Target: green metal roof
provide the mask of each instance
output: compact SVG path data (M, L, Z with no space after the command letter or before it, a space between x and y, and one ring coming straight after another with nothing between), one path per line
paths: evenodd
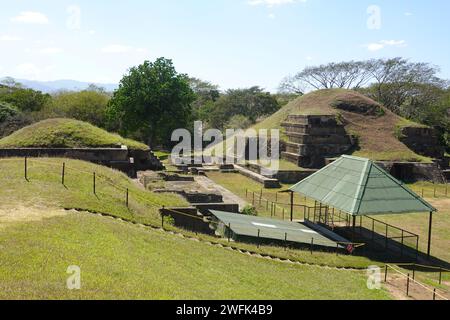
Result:
M369 159L347 156L342 157L319 171L290 188L290 190L301 194L327 205L346 212L354 216L365 215L422 212L438 211L432 206L412 191L402 182L393 177Z

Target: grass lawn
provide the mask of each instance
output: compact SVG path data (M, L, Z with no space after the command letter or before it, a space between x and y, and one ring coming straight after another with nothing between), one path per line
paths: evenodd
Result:
M113 134L85 122L71 119L49 119L31 125L15 132L11 135L0 140L0 148L19 148L34 147L57 148L82 148L91 147L98 148L119 147L125 145L131 149L138 149L147 150L150 148L142 143L132 140L124 138L116 134Z
M16 223L0 231L0 299L224 299L228 300L237 299L389 299L386 290L371 291L366 288L366 276L364 272L357 272L319 269L315 267L297 266L252 257L174 236L158 231L148 231L135 226L84 213L69 213L64 216L51 218L31 223ZM81 291L70 291L66 289L67 268L72 265L81 267Z
M28 182L24 178L24 159L0 159L0 176L3 190L0 194L0 208L14 207L18 205L29 208L38 207L73 208L91 211L106 213L120 217L146 223L161 223L158 209L164 206L184 206L188 205L184 199L176 195L151 193L145 190L131 180L124 174L118 171L86 162L68 159L53 159L42 158L38 159L28 159ZM61 182L62 162L66 163L65 187ZM93 171L96 171L96 196L93 192ZM126 205L126 187L130 192L129 209ZM120 189L114 188L112 184L119 185Z
M0 210L16 212L18 208L22 211L26 210L28 215L35 211L38 216L43 208L74 208L94 212L99 212L129 220L161 227L161 220L158 210L161 206L173 207L188 206L188 202L176 195L156 194L145 190L125 175L117 171L85 162L65 159L28 159L28 183L23 176L23 159L2 159L0 163L0 177L4 183L4 191L0 195ZM259 247L241 243L233 243L233 246L246 250L304 262L331 266L363 268L373 263L367 258L318 252L311 256L310 251L292 250L279 247L263 246ZM219 239L205 235L194 235L205 240L228 244L226 239ZM66 164L66 171L65 188L61 183L61 168L63 160ZM97 195L93 194L92 186L93 182L92 172L97 171ZM125 197L125 187L130 189L130 207L126 208ZM188 234L190 232L183 230L179 230L166 223L165 227ZM0 226L11 223L0 216ZM120 190L112 187L110 183L122 186Z

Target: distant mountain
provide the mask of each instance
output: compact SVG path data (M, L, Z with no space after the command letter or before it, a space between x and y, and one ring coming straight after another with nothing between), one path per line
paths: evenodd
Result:
M94 84L100 87L102 87L107 91L111 92L118 88L118 84L92 83L94 82L84 82L73 80L66 80L44 81L37 81L22 79L13 79L26 87L46 93L52 93L57 91L62 90L78 91L86 89L90 84ZM3 77L0 81L5 79Z

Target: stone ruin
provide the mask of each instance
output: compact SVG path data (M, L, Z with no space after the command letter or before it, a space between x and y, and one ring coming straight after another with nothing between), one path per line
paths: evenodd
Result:
M355 142L351 135L347 133L343 125L339 124L335 115L319 116L312 116L290 115L282 125L289 140L285 145L286 151L282 153L282 158L294 163L303 168L322 168L326 163L326 158L336 157L349 152L355 146Z

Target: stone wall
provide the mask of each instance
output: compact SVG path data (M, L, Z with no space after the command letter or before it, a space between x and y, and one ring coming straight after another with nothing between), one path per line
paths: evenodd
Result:
M401 181L409 183L413 183L419 181L429 181L437 183L445 183L446 179L438 164L434 163L424 163L402 162L377 162L377 164L394 177Z
M198 214L198 210L192 206L188 208L168 208L160 209L160 214L164 217L169 216L173 218L175 226L181 228L195 232L211 235L215 235L215 230L210 227L209 221L203 220L201 215Z
M152 151L120 149L118 148L19 148L15 149L0 149L0 158L21 157L28 157L67 158L81 160L110 167L126 173L131 177L136 177L137 171L146 170L161 170L164 168L161 163L154 155Z
M404 143L409 148L418 154L426 156L437 159L441 159L444 158L445 150L443 146L441 146L437 135L434 129L425 127L421 128L413 127L406 127L402 129L401 134L400 141Z
M344 126L338 123L334 115L324 116L307 116L291 115L282 123L289 141L286 144L286 151L282 153L282 158L304 168L322 168L325 164L325 158L340 155L346 153L353 147L354 142L351 136L347 134Z

